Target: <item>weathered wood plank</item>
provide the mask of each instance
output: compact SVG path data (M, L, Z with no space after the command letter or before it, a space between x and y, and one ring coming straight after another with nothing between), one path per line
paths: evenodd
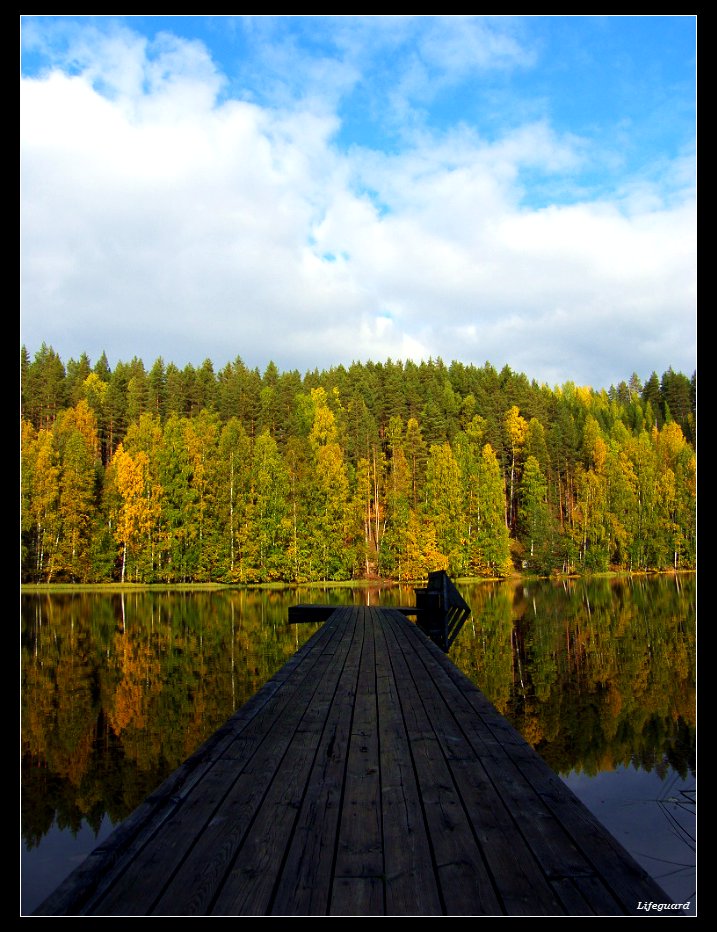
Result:
M530 914L558 914L562 910L533 852L516 830L515 819L505 805L499 791L488 777L481 762L476 756L449 704L441 694L441 662L434 672L439 682L429 680L419 652L415 648L424 646L411 631L410 637L404 637L402 647L411 661L417 691L429 717L481 850L502 905L500 909L513 915Z
M422 803L433 847L436 870L446 911L455 915L496 915L503 911L475 837L467 820L463 804L432 724L422 702L405 655L399 645L407 628L392 627L387 636L391 661L397 683L397 691L407 729L410 750L421 791ZM398 612L394 614L405 626L409 625Z
M353 625L348 625L342 638L332 639L331 651L323 651L305 682L305 693L296 694L291 704L271 731L266 754L245 765L235 782L223 808L222 820L205 828L201 843L196 845L186 870L177 876L156 909L162 913L163 902L174 904L174 912L187 914L262 915L268 911L277 875L290 839L327 714L332 704L344 657L350 652L353 642ZM199 888L206 890L203 902L196 902L196 896L181 909L185 891ZM214 866L209 884L197 885L197 870L206 878L208 864Z
M530 846L525 843L517 829L515 817L502 799L502 787L497 787L489 777L480 758L476 756L459 718L454 713L451 694L447 699L442 693L449 681L443 682L443 657L432 672L435 681L428 678L422 653L423 644L413 634L405 640L404 649L410 652L414 665L416 687L430 718L448 764L504 906L511 914L536 913L539 909L548 914L560 913L560 905L547 881L541 865Z
M451 683L448 700L469 734L475 752L512 810L521 814L518 830L528 841L551 882L567 877L573 878L578 887L590 888L592 905L602 915L636 913L634 891L642 886L647 897L666 899L663 891L600 824L524 740L494 708L473 684L430 645L421 645L420 652L428 676L440 678L439 670L443 669Z
M554 864L545 864L546 851L542 850L546 826L540 823L550 816L532 787L516 780L517 772L507 757L494 763L487 759L479 740L478 722L474 714L467 717L463 695L447 672L444 659L431 649L426 651L415 635L411 639L417 662L424 670L417 673L417 687L431 714L475 830L481 839L506 910L512 915L533 914L540 910L548 914L558 914L564 911L547 879ZM570 844L570 840L562 836L564 865L572 855L574 862L570 872L589 872L589 867ZM529 834L537 827L532 838L526 836L526 826ZM516 787L521 798L515 801Z
M376 669L383 826L384 859L386 867L386 912L390 915L442 915L444 910L437 881L437 876L416 774L410 752L410 741L403 718L394 673L390 662L385 625L376 625Z
M364 627L358 624L358 612L351 616L356 627L350 651L344 665L333 702L328 712L325 729L320 742L293 836L289 844L271 910L273 915L326 915L329 910L333 869L351 726L364 640ZM338 619L332 619L332 625L336 626Z
M336 879L332 888L332 898L328 915L335 916L386 916L383 884L380 878L372 877L342 877Z
M292 742L293 757L286 759L271 789L261 813L237 859L213 910L220 914L263 915L273 911L285 872L287 853L296 838L307 795L315 781L315 768L331 738L330 733L341 727L345 702L351 702L355 688L356 655L360 648L360 631L355 637L356 619L353 614L340 612L332 621L342 646L339 654L340 662L321 686L321 701L308 710ZM294 796L280 795L282 784L294 784L294 773L300 760L301 769ZM318 908L325 913L327 903L326 882L316 886L323 903ZM311 867L315 869L319 866L314 862Z
M377 614L362 608L357 611L365 629L347 758L334 873L335 878L358 877L382 877L384 871L381 817L381 797L379 765L374 624Z
M525 824L524 831L541 829L544 846L539 848L539 853L552 877L572 876L578 885L592 887L592 901L604 915L625 912L636 912L635 890L644 889L644 897L666 902L664 892L610 834L502 716L498 715L482 694L472 685L449 669L452 678L463 691L471 709L481 712L479 716L466 718L475 726L486 725L480 732L481 745L489 762L501 762L507 757L515 767L518 776L507 782L506 788L519 811L528 786L540 797L541 805L535 809L540 815ZM504 780L506 771L499 769L499 778ZM596 890L601 887L603 893L598 897ZM581 860L574 861L576 850ZM571 840L566 845L565 836Z
M288 614L289 623L319 623L328 619L336 609L336 606L324 604L298 604L289 607Z

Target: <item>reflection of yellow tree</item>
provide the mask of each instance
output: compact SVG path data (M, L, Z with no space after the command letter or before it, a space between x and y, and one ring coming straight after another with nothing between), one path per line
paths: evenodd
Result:
M48 757L55 772L69 779L74 786L78 787L89 766L96 731L97 709L92 694L90 674L84 640L70 628L67 647L58 654L55 672L55 688L60 710L57 716L56 729L53 734L53 741L48 750Z
M538 709L533 704L529 704L524 711L521 728L521 733L524 738L532 747L536 747L544 738L543 725Z
M51 733L49 726L56 721L56 709L50 673L55 670L48 660L38 661L24 654L23 658L22 747L35 757L40 758L46 755L48 750L48 737Z
M67 778L73 786L79 788L89 768L92 755L95 733L95 722L93 718L88 724L86 730L80 734L70 736L70 741L67 745L61 740L60 744L55 748L50 756L50 761L54 772Z
M185 727L183 753L187 757L200 744L209 737L214 729L207 724L212 721L212 716L207 713L207 697L204 685L204 677L200 677L198 687L192 692L191 711L191 716Z
M115 687L111 707L105 710L114 733L120 735L130 727L139 730L145 728L150 718L148 712L152 697L161 691L160 665L148 645L129 634L117 633L114 640L114 657L120 673L120 678Z

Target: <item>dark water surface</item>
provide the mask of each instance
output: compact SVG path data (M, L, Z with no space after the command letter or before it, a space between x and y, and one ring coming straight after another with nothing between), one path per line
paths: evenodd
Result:
M21 914L27 915L159 784L290 658L319 626L288 624L288 606L301 602L412 605L416 599L411 588L366 586L350 589L245 591L22 594L22 737ZM448 655L478 686L675 901L695 903L695 579L690 576L517 583L458 583L473 613Z

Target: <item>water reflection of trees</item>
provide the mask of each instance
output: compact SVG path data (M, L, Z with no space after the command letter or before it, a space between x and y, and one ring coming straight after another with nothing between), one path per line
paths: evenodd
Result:
M473 619L455 643L451 656L557 772L581 771L591 775L628 764L659 772L669 765L685 777L695 767L695 666L694 577L565 580L557 583L464 587L464 593L473 609Z
M22 771L22 816L24 837L29 847L38 842L54 823L77 832L83 819L96 831L106 811L113 822L121 820L284 664L316 626L287 626L286 599L278 594L235 592L229 593L136 593L112 597L82 594L45 597L23 596Z
M173 591L104 596L88 593L22 597L22 832L28 846L36 845L54 824L77 831L84 820L97 832L105 812L114 823L122 819L286 662L317 626L287 624L288 605L298 600L295 593L254 591L192 593ZM661 772L669 765L683 775L694 769L695 721L694 578L685 577L677 588L674 579L512 584L484 583L460 588L474 611L449 654L558 772L582 771L591 774L626 763ZM352 589L307 594L306 601L373 604L413 604L412 591Z

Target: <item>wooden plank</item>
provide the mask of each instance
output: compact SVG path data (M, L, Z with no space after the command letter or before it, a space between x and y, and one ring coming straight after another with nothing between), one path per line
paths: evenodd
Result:
M383 877L384 871L381 820L381 798L378 743L375 642L373 627L377 612L362 608L358 610L364 629L364 635L347 758L334 872L334 877Z
M436 734L418 693L406 658L401 649L395 649L403 629L392 626L387 636L402 714L407 729L410 750L422 797L422 804L432 843L441 896L447 913L455 915L496 915L502 913L501 904L495 892L481 852L466 816L464 808ZM410 625L399 612L395 614L407 629Z
M326 685L321 689L319 702L314 702L292 742L292 755L283 765L249 837L237 857L231 873L215 905L215 912L223 914L263 915L272 912L282 880L287 851L296 837L300 816L313 783L316 765L337 724L341 726L342 713L347 691L350 697L355 690L356 653L360 648L360 637L355 634L357 618L350 609L331 619L335 637L341 641L340 663L326 678ZM295 796L286 796L282 791L282 784L294 782L294 772L300 764L301 768ZM322 902L321 910L325 915L328 899L325 883L318 891Z
M538 821L544 843L539 852L548 871L554 876L572 876L578 885L593 888L593 903L602 915L620 913L636 914L635 890L644 889L646 898L662 902L670 902L663 890L599 822L527 743L487 702L477 686L464 692L471 708L483 710L478 720L485 725L481 738L483 745L490 753L489 760L496 761L509 759L517 771L517 777L508 781L507 788L518 809L522 806L525 787L532 787L539 796L543 808L538 811L549 816ZM581 861L572 864L568 860L577 850ZM586 881L589 876L600 881L593 884ZM526 823L524 831L533 828L532 823ZM603 891L599 899L597 891L600 887Z
M329 619L338 606L322 604L299 604L288 607L288 617L289 623L320 623Z
M376 670L383 828L384 859L386 867L386 911L388 915L412 915L431 916L444 914L424 812L395 680L390 661L384 623L375 626L376 648Z
M587 898L582 895L572 879L559 878L552 881L551 882L556 894L565 908L566 914L570 916L595 916L597 914L592 904L594 900L593 891L589 891Z
M518 764L525 779L540 779L543 787L541 795L549 811L583 853L602 885L621 904L625 913L638 916L637 905L640 899L666 903L672 902L663 890L602 825L577 797L570 793L560 779L548 769L544 769L540 760L531 762L524 759ZM606 906L600 905L601 914L608 914ZM582 883L582 878L576 877L576 883Z
M417 671L417 686L434 717L437 732L444 742L444 749L466 803L466 807L476 832L482 838L496 884L507 911L511 915L530 914L541 910L549 915L562 912L561 904L548 881L550 870L544 859L546 852L539 850L547 827L541 823L549 814L531 786L517 780L517 773L509 760L499 760L497 765L488 759L478 739L479 719L465 707L461 692L448 672L453 666L437 651L420 642L414 630L411 640L417 661L423 667ZM564 869L572 855L571 872L589 872L589 867L562 835L560 869ZM521 794L519 805L514 798L516 791ZM473 688L466 678L461 686ZM536 838L528 837L537 825Z
M407 632L401 618L394 630L401 648L412 667L416 691L423 704L441 747L467 815L468 822L472 827L496 889L500 895L501 911L512 915L561 913L561 908L535 856L516 830L515 819L504 803L500 792L489 778L448 705L433 681L427 678L417 646L423 648L424 644ZM440 668L446 659L442 657L435 674L440 677Z
M221 820L206 827L191 856L157 905L156 911L162 913L171 905L172 914L263 915L268 911L277 875L291 835L328 710L332 705L344 658L350 652L353 642L353 624L343 628L341 637L329 640L330 650L322 652L322 663L316 665L307 679L305 694L297 695L270 732L265 753L244 765L222 807ZM204 898L199 903L195 892L188 903L185 891L204 890Z
M381 878L371 877L342 877L336 879L332 888L332 898L329 911L330 916L386 916L383 884Z
M331 882L349 742L352 716L356 693L364 634L362 626L356 625L356 633L331 706L292 838L289 845L271 908L273 915L326 915L329 911ZM354 623L359 619L355 611L352 616Z
M601 915L635 914L634 890L644 884L650 896L666 902L665 894L568 789L524 740L494 708L477 688L436 650L423 651L423 644L420 653L425 662L427 675L439 681L439 668L443 667L452 683L448 701L467 728L470 739L492 779L513 811L523 814L517 824L518 832L527 839L550 880L555 881L565 877L572 878L577 886L590 891L592 907Z
M428 676L439 678L437 684L446 694L446 702L455 712L463 726L474 753L479 756L492 783L498 788L510 811L515 814L512 836L525 839L545 875L549 878L586 876L592 873L592 867L564 831L545 804L539 790L546 785L540 782L536 786L526 781L507 754L505 742L492 742L484 724L485 718L497 720L498 714L492 706L482 706L483 716L471 715L471 705L466 703L466 694L477 690L464 676L456 677L454 668L445 664L442 657L433 651L421 652ZM616 900L604 894L602 908L620 912ZM510 735L510 745L516 747L524 740L516 733ZM441 666L448 675L447 680L440 679L439 670ZM526 745L532 759L536 760L536 754Z

